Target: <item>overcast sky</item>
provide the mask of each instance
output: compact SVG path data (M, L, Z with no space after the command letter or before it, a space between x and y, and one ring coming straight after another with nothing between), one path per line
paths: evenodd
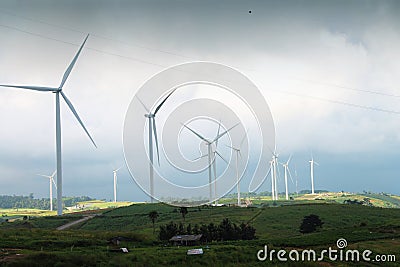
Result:
M0 83L58 86L65 70L88 32L90 36L64 88L99 147L95 149L65 104L62 104L62 128L64 176L64 195L84 195L104 199L112 199L112 168L124 166L119 173L119 199L137 201L148 199L133 181L125 167L122 143L123 122L128 105L141 85L152 76L170 66L192 61L211 61L234 67L249 77L260 89L270 107L275 122L277 146L281 161L285 161L293 153L292 175L296 169L299 189L310 189L309 162L312 152L315 160L320 164L315 170L315 189L360 192L364 190L400 194L400 81L400 21L399 17L400 7L399 1L152 1L0 1ZM33 194L38 197L48 197L47 180L34 175L38 173L51 174L55 168L54 94L5 88L0 88L0 194ZM268 180L259 190L270 190ZM295 192L295 186L291 184L289 189ZM279 192L284 188L281 180Z

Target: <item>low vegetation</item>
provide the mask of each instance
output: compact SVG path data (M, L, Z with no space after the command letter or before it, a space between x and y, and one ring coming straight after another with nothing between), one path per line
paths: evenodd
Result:
M257 251L268 245L268 249L314 249L318 251L335 246L338 239L343 238L347 239L349 249L369 249L378 254L393 254L400 260L400 209L391 209L359 204L342 204L345 199L358 200L369 198L373 204L377 197L363 195L359 198L349 194L331 193L341 201L307 200L279 201L275 203L264 199L252 200L254 207L219 207L205 206L187 208L184 217L180 208L159 203L149 204L135 204L120 208L92 210L97 214L94 218L65 231L54 230L59 226L86 216L83 212L59 217L53 216L35 217L27 215L26 220L19 219L14 222L0 222L0 266L225 266L266 266L269 262L259 262L256 257ZM179 233L201 233L210 236L195 247L175 246L166 241L171 234L161 239L162 229L172 223ZM254 240L231 240L239 236L239 231L245 225L255 229ZM203 247L204 255L186 256L187 249ZM302 224L315 226L316 231L300 232ZM326 259L326 266L344 266L339 262L332 262ZM360 266L360 263L347 262L345 266ZM121 247L127 248L130 253L119 252ZM397 266L396 263L387 263L386 266ZM376 266L364 262L362 266ZM318 266L318 264L308 263L309 266ZM275 259L271 265L279 264ZM121 240L116 243L112 240Z
M159 235L159 239L163 241L168 241L172 237L178 235L197 235L201 234L203 239L205 242L218 241L243 240L251 240L255 239L255 228L242 222L239 226L231 222L228 218L224 218L218 226L213 223L207 224L198 225L196 223L192 229L192 224L188 224L186 228L182 223L177 224L171 221L169 224L163 225L160 226Z
M15 196L17 195L10 196L4 195L0 195L0 209L39 209L43 210L50 209L50 199L48 198L36 199L32 193L28 196ZM73 206L80 202L94 200L89 197L84 196L82 197L69 197L63 198L63 202L65 206ZM53 205L56 206L56 200L53 200Z

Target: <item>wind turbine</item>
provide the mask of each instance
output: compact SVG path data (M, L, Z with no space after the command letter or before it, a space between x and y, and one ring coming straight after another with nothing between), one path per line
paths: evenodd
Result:
M114 179L113 178L114 184L114 203L118 202L117 201L117 172L123 167L119 167L121 168L115 169L113 171L113 177Z
M311 193L314 194L315 194L314 189L314 164L318 165L319 167L319 164L318 163L314 161L313 156L312 157L310 161L309 160L310 164L310 168L311 184L311 190L312 188Z
M239 147L229 146L228 147L232 149L236 154L236 162L235 162L237 181L237 205L239 206L241 205L240 194L240 180L238 166L239 161L239 157L241 157L241 147L245 139L247 132L242 139L240 143Z
M214 191L215 205L218 205L217 192L217 165L216 167L217 162L216 158L217 154L226 164L229 164L225 158L217 151L219 138L215 142L215 148L213 152L213 163L214 181ZM218 136L220 132L221 126L221 120L219 123L217 134L216 136Z
M296 181L295 182L296 192L296 196L298 196L298 178L296 164L295 167L295 177Z
M215 149L215 152L212 151L212 144L213 144L227 133L232 129L238 125L240 124L238 123L229 128L229 129L218 135L212 140L207 139L189 127L187 125L183 124L182 125L189 130L203 141L204 141L207 146L208 150L207 157L208 155L208 163L209 183L209 199L211 203L212 197L212 187L211 183L212 179L212 173L211 166L213 163L211 157L211 155L215 153L221 157L223 160L223 158L219 152ZM215 161L215 157L213 160Z
M213 152L211 149L213 156L212 164L214 176L214 197L215 199L214 204L216 205L218 204L217 195L217 181L216 183L217 177L217 173L216 158L217 154L225 163L229 164L221 154L217 151L218 143L219 138L218 140L215 141L215 149ZM207 154L205 154L193 160L197 160L205 157L209 155ZM217 134L216 136L218 136L220 132L221 125L220 121L219 124ZM207 146L207 143L206 144Z
M271 175L271 192L272 200L275 200L275 189L274 172L274 161L273 159L269 162L270 164L269 172Z
M272 189L271 187L272 195L272 200L278 200L277 181L277 175L279 170L277 167L278 163L278 155L280 155L276 153L276 147L274 151L270 150L272 154L272 160L270 161L271 177L271 183Z
M56 144L57 178L57 214L58 216L62 215L63 208L62 201L62 169L61 136L61 130L60 107L60 94L65 101L69 108L72 112L95 147L97 147L94 141L85 127L77 112L73 106L71 102L63 92L63 87L69 76L87 40L89 35L87 35L84 41L80 47L77 53L63 75L62 80L59 86L57 87L32 86L28 85L0 85L0 86L5 87L25 89L46 92L50 92L55 93L56 97Z
M54 176L56 175L57 171L54 171L52 175L48 176L49 175L38 174L36 175L44 177L49 179L49 191L50 207L50 211L53 211L53 196L52 189L52 185L53 183L55 187L57 190L57 186L54 180Z
M284 168L284 172L285 186L286 200L289 200L288 191L288 183L287 176L289 173L290 178L292 181L293 184L293 180L289 169L289 163L291 159L291 156L290 156L287 162L282 164L282 165Z
M176 88L171 91L155 109L152 113L149 108L142 102L140 98L136 96L139 101L147 112L144 116L148 119L149 135L149 157L150 161L149 165L150 171L150 193L151 203L153 203L154 199L154 176L153 155L153 138L155 139L157 154L158 164L159 162L159 152L157 134L155 119L155 116L162 106L177 88Z

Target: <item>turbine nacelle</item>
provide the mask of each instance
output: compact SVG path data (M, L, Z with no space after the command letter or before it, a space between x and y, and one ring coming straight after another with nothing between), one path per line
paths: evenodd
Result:
M148 114L144 114L144 117L149 118L155 118L155 114L150 113Z

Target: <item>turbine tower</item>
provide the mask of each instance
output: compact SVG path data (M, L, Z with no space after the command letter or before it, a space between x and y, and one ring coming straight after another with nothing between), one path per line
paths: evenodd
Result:
M171 91L155 109L152 113L149 108L142 102L140 98L136 96L139 101L147 112L144 116L148 119L149 135L149 145L149 157L150 161L149 165L150 173L149 177L150 191L150 199L152 204L154 201L154 176L153 153L153 138L154 138L156 145L158 163L160 163L159 160L159 152L157 135L156 124L155 119L156 115L162 106L177 88L176 88Z
M274 186L275 196L275 200L278 200L279 196L278 190L277 187L277 177L278 167L277 169L278 161L278 156L274 151L273 160L273 166L274 172L273 170L274 178Z
M314 165L318 165L319 167L319 164L318 163L314 161L313 156L309 162L310 162L310 169L311 185L311 194L315 194L314 189Z
M55 176L57 171L54 171L52 175L48 176L49 175L38 174L36 175L44 177L49 179L49 191L50 207L50 211L53 211L53 194L52 187L53 183L54 185L57 190L57 186L54 180L54 176Z
M209 197L210 203L212 200L212 183L211 185L212 177L212 170L211 170L213 163L211 156L211 155L215 153L221 157L223 160L223 158L219 152L215 149L215 152L212 151L212 145L232 129L238 125L240 123L238 123L233 126L224 132L218 135L212 140L207 139L186 125L184 123L183 126L189 130L203 141L204 141L207 146L208 150L207 157L208 155L208 163L209 183ZM213 160L215 161L215 157Z
M117 173L121 168L121 167L117 169L114 169L113 172L113 176L114 180L113 178L114 184L114 203L118 202L117 201Z
M278 163L278 155L276 152L276 147L274 151L270 150L272 154L272 159L270 162L271 180L271 188L272 200L278 200L277 181L277 175L279 170L277 167Z
M59 86L57 87L32 86L28 85L0 85L3 87L7 87L25 89L46 92L50 92L55 93L56 103L56 144L57 178L57 215L61 217L63 209L62 198L62 164L61 141L61 130L60 107L60 94L70 109L95 147L97 147L94 141L87 130L74 107L70 101L67 97L63 92L63 87L69 76L87 40L89 35L87 35L84 41L80 47L77 53L63 75L62 80Z
M237 180L237 205L239 206L241 205L240 194L240 181L238 165L239 161L239 157L241 157L241 147L246 137L247 133L246 131L246 133L242 139L240 143L239 147L229 146L228 147L232 149L236 154L236 160L235 164Z
M274 161L273 159L269 162L270 164L269 173L271 173L271 194L272 200L275 200L275 186L274 182L275 184L274 177Z
M290 156L287 162L281 165L284 167L284 172L285 186L286 200L289 200L288 191L288 173L290 177L290 178L292 181L293 184L293 180L290 172L289 166L289 163L291 159L291 156Z

